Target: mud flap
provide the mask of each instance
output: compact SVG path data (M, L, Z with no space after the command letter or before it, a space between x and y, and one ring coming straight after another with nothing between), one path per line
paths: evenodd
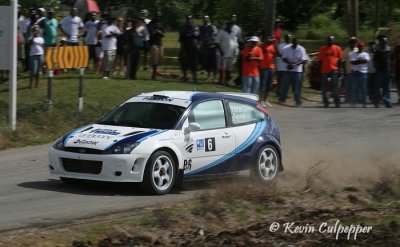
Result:
M179 169L178 172L177 177L174 184L173 189L173 190L178 192L184 189L183 182L184 184L184 169Z

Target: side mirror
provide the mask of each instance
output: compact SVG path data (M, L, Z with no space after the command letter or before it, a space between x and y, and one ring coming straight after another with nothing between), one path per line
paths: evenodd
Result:
M184 128L184 130L185 142L189 142L190 140L190 132L197 131L201 129L200 125L197 123L193 122L189 124L189 126Z

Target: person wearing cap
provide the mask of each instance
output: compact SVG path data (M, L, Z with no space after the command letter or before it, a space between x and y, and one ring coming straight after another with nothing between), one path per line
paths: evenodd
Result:
M317 60L319 61L321 76L321 85L322 101L325 107L329 107L329 100L328 87L329 79L331 82L332 94L336 107L340 107L339 82L339 71L342 66L343 56L343 52L341 47L334 44L334 36L328 36L326 40L326 45L320 48L317 56Z
M275 69L275 59L279 53L275 43L275 39L273 35L268 37L265 37L264 42L260 45L261 51L262 49L264 59L260 63L260 90L259 94L260 96L260 100L267 106L272 106L267 100L270 91Z
M357 45L356 47L357 42L357 38L355 37L350 37L348 41L348 45L343 51L344 72L345 94L345 102L349 103L351 98L352 98L351 93L351 89L352 77L351 79L352 71L352 66L353 66L350 61L350 54L353 52L357 52L358 50Z
M364 51L365 42L359 41L357 44L358 51L350 54L350 60L352 64L352 75L351 94L352 98L350 100L351 106L355 106L355 105L360 98L363 105L363 107L366 107L367 92L368 68L368 63L370 59L369 54Z
M71 8L70 13L70 15L65 17L61 20L59 24L59 28L63 34L64 34L66 39L65 44L67 46L78 46L79 44L80 31L83 29L84 25L81 18L77 15L77 8Z
M197 75L198 53L199 35L199 31L198 27L193 24L193 18L191 15L187 15L185 24L181 28L179 34L179 38L178 40L180 44L179 59L182 72L183 73L182 80L187 81L188 79L187 75L187 71L190 70L192 74L192 78L195 83L197 83Z
M282 56L283 62L285 62L287 66L287 71L284 72L282 84L280 90L281 90L279 98L279 103L282 104L286 102L287 94L288 94L289 86L292 84L294 88L294 97L296 106L300 106L302 104L301 99L302 76L303 72L303 68L308 59L305 48L299 44L298 38L293 38L291 45L287 46L283 49L281 54Z
M386 36L380 35L378 38L378 44L373 59L376 70L375 98L374 103L375 107L379 107L380 101L380 89L383 88L383 96L382 100L387 108L391 108L392 107L390 91L391 87L391 74L392 70L393 54L391 49L388 44L388 40Z
M260 81L259 76L260 76L259 67L260 61L264 60L262 49L258 46L259 38L256 36L252 36L247 40L248 44L242 51L241 55L242 57L242 92L247 93L258 94Z
M38 18L35 24L39 25L40 27L40 23L45 19L44 15L46 11L45 8L39 8L35 11L37 11Z
M47 13L47 17L43 19L40 23L40 25L43 30L43 35L45 43L45 47L55 47L57 44L57 37L58 33L57 29L58 27L58 23L57 19L54 18L54 10L52 9L48 9Z

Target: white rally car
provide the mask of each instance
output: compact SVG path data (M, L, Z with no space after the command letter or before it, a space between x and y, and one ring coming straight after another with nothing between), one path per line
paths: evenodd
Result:
M162 91L141 94L130 99L117 107L96 123L78 128L58 139L49 149L49 174L57 176L64 181L90 180L120 182L140 182L145 191L156 194L166 194L176 185L182 185L183 179L196 178L206 176L227 174L249 169L259 180L267 182L275 178L278 172L283 170L279 130L263 106L257 102L257 96L238 93L215 93L172 91Z

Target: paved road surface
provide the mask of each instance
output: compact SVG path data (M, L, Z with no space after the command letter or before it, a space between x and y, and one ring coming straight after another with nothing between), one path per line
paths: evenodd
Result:
M317 162L322 162L329 166L326 181L331 182L339 181L350 182L367 171L376 172L376 167L389 164L398 167L400 158L399 146L400 138L400 112L399 108L386 109L358 108L325 109L317 107L308 107L296 108L276 106L269 109L281 130L284 155L285 171L279 179L286 181L297 179L300 184L304 181L307 170ZM193 189L189 190L180 195L172 194L164 196L145 196L132 186L103 184L87 185L82 188L68 186L54 178L49 177L47 167L47 145L0 151L0 231L65 221L121 211L134 210L134 208L162 204L166 202L190 199L200 191Z

